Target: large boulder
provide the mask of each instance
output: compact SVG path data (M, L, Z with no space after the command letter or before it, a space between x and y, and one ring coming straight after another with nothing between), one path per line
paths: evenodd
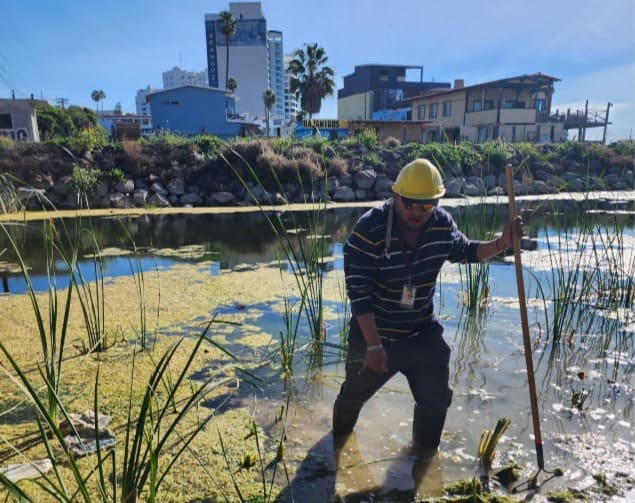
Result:
M135 186L133 180L128 179L128 180L123 181L116 184L114 188L115 192L121 193L124 194L130 194L134 192Z
M149 199L148 203L153 206L160 207L169 207L170 203L164 194L154 193Z
M333 200L337 202L350 202L355 201L355 193L351 187L339 187L335 189L332 195Z
M211 194L211 199L213 203L222 205L226 205L235 203L236 199L233 193L225 191L221 191L219 192L215 192Z
M361 189L368 189L372 188L375 182L376 178L376 172L372 169L363 169L353 175L353 179L356 186Z

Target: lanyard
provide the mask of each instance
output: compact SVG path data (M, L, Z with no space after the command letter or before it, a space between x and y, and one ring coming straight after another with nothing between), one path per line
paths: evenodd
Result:
M412 263L410 259L410 252L414 253L414 260L416 263L418 251L418 247L415 247L415 250L407 250L404 245L404 241L401 230L398 228L398 239L404 260L405 265L408 272L408 284L412 283L411 282L412 272Z

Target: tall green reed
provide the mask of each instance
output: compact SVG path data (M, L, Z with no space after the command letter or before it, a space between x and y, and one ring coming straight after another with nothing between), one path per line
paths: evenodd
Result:
M280 212L271 213L263 204L271 201L261 176L271 179L281 194L286 193L275 170L271 165L266 173L260 173L237 152L228 146L228 151L241 165L235 165L225 154L221 155L263 215L276 236L280 249L280 262L284 261L293 278L298 294L297 300L287 296L285 303L284 324L280 339L285 371L289 377L293 377L293 360L296 347L296 341L303 321L298 318L302 315L308 327L311 344L311 367L321 366L322 350L325 340L323 289L324 265L327 250L327 237L324 233L326 226L326 211L327 197L305 201L309 206L305 227L299 223L295 214L291 211L287 221ZM322 181L321 193L326 194L326 178ZM254 186L265 195L263 199L254 192ZM304 183L298 171L297 178L303 191Z
M618 219L618 215L614 213L608 222L602 221L594 226L595 231L590 235L592 253L595 266L598 270L597 282L594 287L593 294L598 308L612 310L622 314L626 310L632 310L635 299L635 243L629 243L626 232L627 218Z
M462 295L462 302L469 310L478 310L486 308L489 299L490 285L490 261L472 263L463 263L458 266L461 279ZM472 239L485 240L491 239L495 236L494 224L496 220L496 209L493 215L482 197L481 203L475 206L464 206L460 224L463 231Z
M26 285L26 291L31 303L37 326L42 360L39 369L45 385L47 412L53 420L57 417L58 405L58 396L60 392L64 350L68 333L68 327L72 293L72 288L67 288L61 300L56 280L56 253L58 249L55 238L56 234L55 227L52 220L42 222L42 235L43 239L42 252L45 258L46 273L48 280L46 297L44 302L37 293L32 282L28 267L23 258L19 244L14 232L16 228L24 228L24 224L0 224L0 229L6 237L15 256ZM74 269L74 262L69 265Z
M554 236L545 228L548 262L548 270L544 286L540 280L536 280L536 288L544 304L546 335L553 338L553 343L569 339L574 335L585 317L592 319L594 315L593 310L586 309L589 293L592 289L597 277L598 271L589 261L592 230L589 219L579 218L579 214L574 229L556 219L557 228Z
M0 213L14 213L23 209L23 205L14 186L19 182L11 175L4 173L0 173Z
M130 271L135 284L135 290L137 295L138 313L139 314L138 325L135 330L142 349L145 350L149 348L150 338L156 335L160 318L161 296L160 281L158 284L156 311L154 315L154 328L149 327L150 317L148 310L148 293L145 286L145 273L141 258L141 252L137 246L128 227L122 220L121 224L123 232L122 243L122 247L126 249L131 249L132 255L127 257ZM155 270L158 276L158 270Z
M73 261L69 262L67 256L63 258L69 268L72 287L76 290L78 300L82 310L88 341L87 351L93 351L100 352L104 350L106 333L105 326L105 300L103 260L99 244L92 228L92 221L88 219L88 227L83 226L82 219L78 217L75 221L75 230L76 242L71 244L71 252L73 256ZM83 233L88 237L92 250L92 270L94 277L94 281L89 281L78 264L77 253L80 247L80 241Z
M95 459L88 463L79 463L67 443L57 421L30 378L13 358L7 347L0 341L0 348L14 373L14 380L33 407L33 416L38 425L39 437L53 463L53 474L41 473L42 477L34 482L36 489L59 501L104 501L132 503L141 499L152 502L157 501L160 487L181 456L188 450L192 442L215 416L212 409L193 426L183 428L185 420L214 389L230 381L231 376L219 381L212 375L194 386L186 387L195 358L203 344L214 344L210 337L210 329L215 320L211 320L203 331L197 336L185 362L178 371L173 387L165 393L158 393L167 371L175 365L175 356L186 338L179 339L161 356L148 380L140 405L134 404L135 372L135 352L132 364L125 430L123 459L119 459L116 450L102 449L100 441L96 443ZM38 502L37 494L30 493L0 473L0 485L19 501ZM101 440L103 432L99 431L99 413L100 377L97 371L93 391L95 423L94 437ZM56 406L69 424L73 423L58 393L54 393ZM66 482L61 471L63 467L71 472L72 485ZM170 403L179 402L179 411L173 412ZM79 435L73 427L73 435Z

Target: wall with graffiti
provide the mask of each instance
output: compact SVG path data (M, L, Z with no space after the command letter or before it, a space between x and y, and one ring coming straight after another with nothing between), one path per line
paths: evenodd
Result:
M27 142L25 141L40 142L35 111L35 106L46 102L39 100L0 99L0 136L6 137L16 141Z

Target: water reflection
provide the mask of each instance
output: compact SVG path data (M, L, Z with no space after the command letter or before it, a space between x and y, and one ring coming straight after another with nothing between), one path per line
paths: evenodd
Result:
M144 271L165 267L184 261L196 261L213 259L209 273L216 276L222 270L230 270L241 264L256 264L275 260L284 255L270 221L274 223L278 220L258 212L230 214L185 214L130 217L111 217L87 219L61 219L54 224L60 240L61 249L68 255L71 249L70 243L79 243L80 269L87 279L95 279L90 274L95 245L104 258L104 275L112 277L131 274L127 253L136 252ZM29 268L37 291L45 290L48 286L43 249L43 223L35 221L9 227L20 246L22 257ZM343 263L341 247L353 224L364 210L360 208L330 210L326 215L324 232L329 258L323 265L324 271L341 270ZM4 292L23 293L25 289L11 246L4 233L0 231L0 250L6 250L0 262L0 271L3 271ZM312 217L308 211L280 215L280 222L291 227L309 227ZM65 287L68 283L66 262L57 259L54 273L59 287ZM8 264L15 264L9 270Z

